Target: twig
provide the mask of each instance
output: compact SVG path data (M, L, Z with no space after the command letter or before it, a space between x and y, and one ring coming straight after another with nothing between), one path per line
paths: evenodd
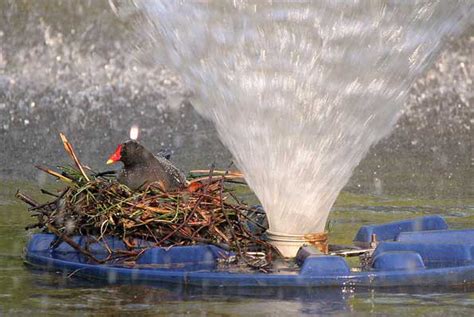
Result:
M80 245L71 239L65 234L60 232L55 227L48 223L47 227L50 232L54 234L61 240L62 240L67 243L77 251L87 256L95 262L101 264L101 263L105 263L105 260L100 260L96 258L93 254L88 251L83 249Z
M229 229L231 233L233 239L238 251L239 255L242 256L242 252L241 247L234 230L233 225L230 221L224 207L224 202L223 193L224 187L225 173L222 177L220 191L219 193L220 197L220 204L221 210L226 220L229 225Z
M233 176L242 178L244 177L243 173L235 171L216 170L212 169L213 170L192 170L189 172L192 174L210 174L211 172L212 171L213 174L217 174L219 175L221 174Z
M197 178L193 179L188 183L194 183L199 182L205 180L209 180L209 184L210 183L215 180L218 180L223 177L221 175L217 175L215 176L210 177L208 176L204 176ZM244 177L240 175L228 175L224 177L226 180L229 179L239 179Z
M67 177L66 177L63 175L50 169L39 165L35 165L36 168L42 171L58 178L68 183L72 184L73 182L74 181Z
M59 195L52 193L44 189L39 190L41 191L41 193L55 197L59 197Z
M71 144L69 142L66 137L63 133L60 133L60 136L63 143L64 147L66 151L70 156L74 162L81 173L84 177L87 182L91 181L85 172L84 169L75 153L73 148Z
M39 205L35 200L25 194L21 193L21 191L19 190L16 191L15 197L21 200L32 207L35 207Z
M177 228L173 231L160 240L157 244L160 245L167 240L182 228L183 228L190 219L193 214L194 214L195 210L199 204L202 199L201 198L203 197L200 197L193 208L193 209L189 214Z

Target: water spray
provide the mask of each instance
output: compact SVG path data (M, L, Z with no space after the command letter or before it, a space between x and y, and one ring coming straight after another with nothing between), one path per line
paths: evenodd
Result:
M441 45L441 39L455 31L468 20L471 7L464 2L405 2L395 5L385 2L353 2L341 6L328 1L269 2L255 1L212 2L138 1L133 2L146 19L139 31L158 54L157 59L176 70L194 94L190 102L204 116L213 121L222 141L231 151L240 170L266 210L271 234L296 236L304 243L306 235L323 234L330 211L339 193L351 176L353 170L372 146L391 132L400 114L412 82L426 68ZM288 256L296 254L294 249Z

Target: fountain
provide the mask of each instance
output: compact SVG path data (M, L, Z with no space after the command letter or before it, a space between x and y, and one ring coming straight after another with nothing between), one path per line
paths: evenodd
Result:
M198 112L212 121L266 210L270 224L269 239L287 256L292 256L301 245L322 235L332 203L355 167L371 146L390 132L399 115L410 84L425 68L438 50L444 37L460 29L472 14L474 6L468 2L409 3L289 2L235 1L231 3L222 2L146 1L134 0L129 8L138 12L137 33L154 52L157 59L175 68L194 93L192 101ZM212 243L168 248L155 246L143 249L133 262L102 263L91 261L84 249L96 259L109 258L110 250L127 252L130 248L120 237L110 236L92 242L89 235L75 235L64 243L51 233L38 233L31 236L26 247L25 261L36 267L113 284L131 283L161 285L168 283L203 287L227 287L234 289L245 287L340 287L414 287L471 286L474 275L474 229L452 230L441 216L431 215L418 218L382 224L361 226L354 239L355 248L320 255L311 247L300 248L295 259L277 264L268 272L222 270L218 265L236 254ZM344 258L350 254L361 255L360 267L351 268ZM117 12L133 12L114 7Z
M137 1L131 2L140 15L137 25L138 32L153 49L157 60L174 68L193 92L192 103L201 114L213 122L223 143L229 148L248 183L258 197L267 213L271 236L278 240L296 238L296 245L283 251L288 256L294 256L305 235L324 232L330 209L354 169L372 145L389 134L398 118L410 85L426 67L440 47L442 38L461 28L472 11L472 4L461 2L426 3L422 2L329 2L215 1L197 2L175 1Z

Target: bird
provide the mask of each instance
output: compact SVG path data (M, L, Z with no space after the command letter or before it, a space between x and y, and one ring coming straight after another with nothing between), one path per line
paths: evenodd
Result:
M162 190L167 192L181 190L186 187L186 176L163 155L155 155L136 140L129 140L119 145L113 154L107 159L107 164L115 163L120 161L124 164L123 168L118 175L117 180L131 189L136 190L142 189L150 185L157 185Z

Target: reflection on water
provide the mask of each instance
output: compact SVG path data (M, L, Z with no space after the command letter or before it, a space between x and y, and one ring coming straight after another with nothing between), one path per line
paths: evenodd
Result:
M193 288L176 285L163 285L155 287L137 286L107 286L52 273L39 272L23 267L21 256L28 234L23 228L32 221L24 205L12 198L17 188L22 188L34 193L38 189L35 185L23 182L0 182L0 296L0 313L11 314L15 312L20 315L35 314L54 315L60 310L62 314L90 314L97 315L127 313L138 313L142 315L171 314L180 315L184 314L249 315L262 316L271 314L284 315L305 314L309 315L334 313L341 314L357 313L366 314L370 312L390 314L400 312L404 314L426 313L434 309L438 312L463 314L474 308L474 297L471 289L452 290L405 289L401 290L372 290L344 288L314 289L295 289L267 288L263 289ZM331 243L349 244L360 225L420 216L430 212L445 215L452 228L470 228L474 222L474 201L466 200L416 200L343 194L339 199L331 215Z

